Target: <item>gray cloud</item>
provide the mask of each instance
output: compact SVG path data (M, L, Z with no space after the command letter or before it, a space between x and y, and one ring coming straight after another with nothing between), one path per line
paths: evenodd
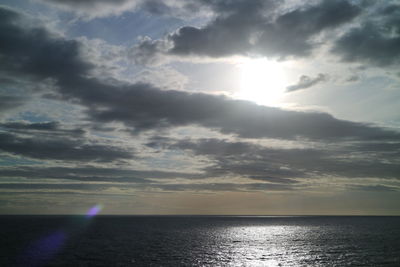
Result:
M49 135L54 137L55 135L60 136L73 137L73 136L77 137L82 136L85 132L83 129L79 128L70 129L66 129L61 127L61 123L55 121L47 122L31 123L14 121L10 122L0 123L0 128L8 131L9 132L21 133L25 134L29 133L43 136L45 135Z
M342 60L348 62L360 62L367 63L378 66L387 66L399 63L400 57L400 5L394 5L392 6L388 6L379 14L374 14L378 19L365 21L360 27L354 28L345 34L339 39L335 43L333 47L332 52L341 56Z
M113 1L109 0L40 0L43 2L60 8L69 11L73 12L83 19L92 19L98 17L104 17L114 15L118 15L124 12L130 11L143 10L151 14L171 16L180 17L184 17L196 15L199 11L199 9L206 9L205 3L201 3L201 1L193 0L117 0ZM209 2L208 0L203 2Z
M59 123L57 122L45 122L35 123L15 122L8 122L6 123L2 123L1 122L0 127L9 128L7 129L27 130L39 130L41 131L46 130L46 131L50 130L54 130L58 129Z
M157 184L145 185L145 188L149 188L153 189L157 188L166 191L283 191L294 190L291 185L268 183L245 183L241 184L235 183L208 183L206 184Z
M100 17L112 15L119 14L125 11L133 10L137 7L139 3L144 2L141 0L112 0L114 1L106 0L42 0L42 2L50 4L64 9L70 11L72 11L83 17L87 19L90 18Z
M279 11L279 4L271 1L213 1L203 0L196 5L204 5L214 11L216 18L203 27L185 26L170 34L165 40L149 41L143 41L134 48L135 54L143 64L149 63L144 58L154 61L158 58L162 60L166 55L171 54L181 56L194 55L198 56L221 57L236 55L254 56L253 55L281 58L292 57L302 57L310 55L312 50L325 42L316 42L313 38L327 30L336 28L351 21L362 14L358 20L359 26L345 31L341 38L329 40L334 43L331 52L341 57L342 61L367 63L383 67L399 63L400 55L399 26L400 6L382 2L366 5L362 2L358 5L345 0L321 1L315 5L303 4L292 10Z
M131 48L129 52L129 55L136 64L147 65L160 65L166 61L165 55L164 57L163 52L169 49L169 44L161 40L152 40L147 37L141 39L139 43Z
M93 119L104 122L121 121L136 131L140 131L157 128L164 128L189 125L193 124L219 130L224 133L232 133L243 137L256 138L269 137L273 138L292 139L299 137L314 139L323 139L327 140L341 138L371 139L392 138L397 139L400 134L379 128L357 123L335 119L331 115L323 113L312 113L289 111L269 107L259 106L253 103L204 94L193 94L177 91L162 91L146 84L137 84L119 88L112 86L105 86L93 80L86 80L64 88L77 88L63 93L67 95L76 96L80 98L83 104L91 107L89 113ZM83 88L87 90L94 89L93 94L82 94ZM104 107L98 110L99 105Z
M379 19L364 21L360 18L361 27L355 28L346 33L335 42L332 52L340 56L344 61L353 62L357 61L371 63L381 67L399 63L399 19L400 10L399 5L389 3L367 4L363 2L358 5L346 0L323 0L314 5L306 4L299 5L295 9L283 11L278 7L282 4L274 1L214 1L210 0L192 1L124 0L113 1L99 0L77 1L73 0L46 0L45 2L56 4L80 12L88 13L92 16L112 14L135 8L139 8L157 14L173 14L182 13L193 14L202 10L211 10L216 18L202 28L187 26L181 28L175 33L170 34L166 40L158 40L154 41L144 40L132 49L135 63L146 64L163 61L165 54L219 57L234 55L258 55L282 58L293 56L308 56L319 43L312 41L315 36L326 30L335 28L351 21L363 12L369 17L374 16Z
M58 38L45 29L38 27L26 27L23 23L26 18L14 10L2 7L0 7L0 12L2 15L0 18L1 27L0 42L1 42L0 51L2 62L0 69L3 73L14 74L23 74L28 75L32 78L36 78L43 79L51 77L59 77L60 75L64 77L73 76L79 73L86 74L93 66L89 63L81 60L79 50L79 44L77 41Z
M143 171L123 169L87 167L83 168L49 167L23 167L11 168L2 168L0 178L23 177L30 180L30 183L0 183L0 189L11 190L81 190L89 192L103 190L113 187L118 188L130 188L138 190L189 191L286 191L295 189L290 183L269 181L271 183L169 183L155 182L148 179L154 178L187 178L192 179L193 177L200 178L199 174L173 172L151 171ZM34 183L34 179L53 179L58 180L62 179L91 183L67 183L63 182L53 183ZM96 184L96 182L114 182L111 184ZM201 177L206 178L203 174Z
M47 159L60 160L79 161L83 160L90 161L99 161L106 162L121 159L128 159L134 157L133 153L123 149L106 144L90 143L84 136L85 131L79 128L71 128L73 129L62 128L61 123L52 121L54 122L26 123L28 122L10 122L0 123L0 130L8 132L0 132L0 151L6 152L36 159Z
M115 184L71 183L0 183L0 190L8 190L5 192L12 190L30 190L39 190L37 191L29 191L29 193L39 192L43 190L67 190L65 193L72 191L85 191L81 193L88 193L92 191L100 192L110 188L124 188L122 189L132 188L139 190L150 191L154 190L171 191L247 191L282 191L295 190L289 185L285 185L269 183L246 183L242 184L234 183L220 183L198 184L167 184L157 183L137 184L133 186L132 184ZM17 192L19 191L12 191Z
M269 138L295 139L299 137L321 140L331 140L344 138L357 139L399 139L399 133L363 124L336 119L327 113L309 113L283 110L276 108L260 106L250 102L229 99L225 97L198 93L194 94L180 91L164 91L144 83L126 84L110 79L106 82L89 76L94 66L80 57L79 42L53 37L45 29L29 28L22 29L14 19L21 17L14 11L2 9L3 13L8 13L12 19L7 20L7 16L3 17L3 29L0 33L0 39L3 40L0 52L5 58L0 70L15 73L15 75L33 76L37 79L55 79L55 86L61 97L87 107L87 113L95 122L122 122L136 132L152 129L173 127L189 125L198 125L243 137L256 138L271 137Z
M335 149L330 148L322 149L284 149L270 148L243 142L229 142L225 140L213 139L202 139L197 141L183 140L177 142L162 140L166 148L180 149L190 151L195 154L209 157L215 164L204 169L208 176L236 175L258 180L263 180L283 184L295 184L297 180L326 176L332 176L354 178L372 177L379 178L400 179L400 169L397 145L391 148L392 153L388 152L387 147L394 144L382 143L371 146L370 142L365 142L339 147ZM358 157L354 151L361 151Z
M349 188L353 190L360 191L367 191L390 192L394 192L399 191L399 188L394 187L390 186L380 185L348 185Z
M275 10L275 1L239 1L235 2L227 1L202 1L212 7L216 11L217 15L215 19L203 28L199 28L188 26L180 28L177 32L168 36L168 41L173 46L166 53L178 55L194 55L216 57L222 57L232 55L258 55L278 57L297 56L307 56L316 44L311 38L325 30L333 28L350 21L360 13L360 8L344 0L330 1L325 1L313 6L307 5L283 14L272 14ZM147 54L154 47L151 43L142 43L140 48Z
M1 169L1 177L21 177L29 179L62 179L91 182L121 182L144 183L150 182L150 179L174 179L178 178L187 179L196 179L205 178L204 174L179 172L150 170L137 170L116 168L84 167L23 167L21 166L17 168L9 167L5 167Z
M322 82L327 81L328 77L326 74L325 74L320 73L319 75L314 78L312 78L306 75L302 75L299 80L297 84L289 86L286 89L287 92L291 92L309 88L314 86Z
M53 34L44 28L25 24L23 15L13 10L0 7L0 77L9 77L8 86L22 77L35 83L51 80L52 97L84 106L87 123L107 128L109 122L122 123L134 135L150 130L159 130L192 125L204 127L240 137L289 139L300 142L304 139L323 142L337 142L337 148L301 149L270 148L246 142L236 142L216 139L182 140L154 138L147 147L177 150L207 159L211 164L198 173L155 170L134 170L121 168L21 166L0 168L0 178L8 182L11 178L68 180L82 182L60 184L52 183L0 183L0 190L72 190L101 191L111 187L171 191L287 191L301 189L314 178L337 176L349 178L373 178L400 179L399 155L400 133L380 127L337 119L325 113L291 111L257 105L251 102L236 100L221 96L160 89L148 83L126 83L113 79L100 79L94 74L97 67L87 56L83 58L80 41L67 39ZM143 39L134 52L146 52L132 55L139 64L157 64L163 52L175 55L204 55L214 57L238 54L245 55L265 55L275 57L306 56L318 45L313 38L328 29L332 29L350 21L361 13L360 8L347 1L322 1L316 5L308 5L282 13L276 13L275 6L268 1L223 1L202 0L198 3L214 10L215 19L202 28L184 27L164 40ZM78 164L84 162L107 162L135 158L135 154L127 149L103 143L90 142L85 136L85 131L55 122L30 123L24 122L1 122L0 127L0 150L4 153L37 159L67 161L63 164ZM393 64L397 61L394 46L390 45L380 62L375 55L367 55L371 42L351 56L347 55L360 39L350 42L356 28L339 38L333 51L348 61L366 61L382 66ZM53 0L58 4L72 8L81 8L89 13L92 6L101 15L106 5L127 4L128 0L109 2L104 0L94 1ZM315 77L302 76L298 84L288 87L288 92L308 88L327 80L323 73ZM8 95L0 100L0 110L7 110L26 102L28 98ZM364 34L369 32L383 45L388 39L398 38L377 31L376 25L367 30L366 23L358 30ZM155 1L146 1L146 9L156 13L172 12L167 4ZM256 183L207 183L207 178L223 179L232 177L253 179ZM397 191L394 187L379 184L370 186L348 185L352 190ZM391 26L395 11L388 10L382 15ZM172 179L186 179L185 183L171 182ZM398 28L392 26L391 30L397 34ZM393 60L388 57L389 53L395 56ZM112 12L123 10L116 7Z
M113 185L107 184L91 184L77 183L73 184L69 183L70 184L62 183L0 183L0 189L17 190L97 190L95 191L103 190L108 188L113 187Z
M360 77L357 75L353 75L349 76L346 80L346 82L356 82L360 80Z
M76 140L61 138L39 138L34 136L32 137L19 137L19 136L7 133L0 133L0 151L6 152L36 159L61 160L80 161L96 161L107 162L119 159L126 159L133 158L133 153L115 147L96 144L86 144L81 141L83 140Z
M118 5L131 1L129 0L115 0L111 1L107 0L45 0L52 3L56 3L75 7L80 8L90 8L97 5L104 5L104 6L108 5L112 6L114 5Z
M25 97L6 95L0 95L0 111L4 111L16 108L17 107L21 106L25 103L27 99Z

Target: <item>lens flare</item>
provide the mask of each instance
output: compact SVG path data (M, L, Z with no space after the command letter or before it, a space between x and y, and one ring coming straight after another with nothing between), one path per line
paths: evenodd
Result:
M23 265L36 266L40 266L44 265L54 258L61 250L63 245L64 245L67 238L67 234L63 231L59 230L47 235L36 241L31 244L27 249L20 260L21 266Z
M91 217L95 216L102 210L103 206L100 204L96 204L96 205L92 207L87 211L86 215L87 217Z

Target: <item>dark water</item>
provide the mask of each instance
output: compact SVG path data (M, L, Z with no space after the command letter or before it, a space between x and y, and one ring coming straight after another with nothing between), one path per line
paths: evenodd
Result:
M101 216L95 217L71 216L0 216L1 241L0 266L400 266L400 217L229 217L183 216Z

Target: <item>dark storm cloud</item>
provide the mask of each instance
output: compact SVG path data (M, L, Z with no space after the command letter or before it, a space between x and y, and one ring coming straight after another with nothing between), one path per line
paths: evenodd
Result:
M298 56L307 56L316 44L312 41L312 37L328 29L334 28L355 18L360 12L360 8L343 0L331 1L327 0L313 6L307 5L286 13L277 15L270 14L274 9L270 1L221 1L204 1L213 6L217 13L217 18L202 28L188 26L180 28L177 32L168 36L168 40L172 43L172 47L167 53L182 55L195 55L217 57L222 57L232 55L260 55L277 57Z
M32 137L21 137L13 134L5 133L0 133L0 151L6 152L36 159L65 160L78 161L96 161L107 162L119 159L126 159L133 158L132 153L118 148L104 145L94 144L86 144L81 141L83 140L75 140L63 138L38 138L34 136Z
M336 41L332 50L335 53L341 56L342 60L348 62L363 62L378 66L387 66L400 63L400 5L391 5L393 6L388 6L379 14L375 14L376 18L365 22L360 26L355 28L344 34L341 38Z
M317 76L313 78L306 75L302 75L299 80L297 84L289 86L286 88L286 92L291 92L309 88L314 86L322 82L327 81L328 78L326 74L319 73L318 76Z

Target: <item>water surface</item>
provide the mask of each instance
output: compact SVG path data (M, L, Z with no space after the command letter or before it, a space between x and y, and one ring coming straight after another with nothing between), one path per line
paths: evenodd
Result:
M1 230L1 247L0 266L7 266L400 266L400 217L262 217L240 216L99 216L95 217L81 216L0 216Z

